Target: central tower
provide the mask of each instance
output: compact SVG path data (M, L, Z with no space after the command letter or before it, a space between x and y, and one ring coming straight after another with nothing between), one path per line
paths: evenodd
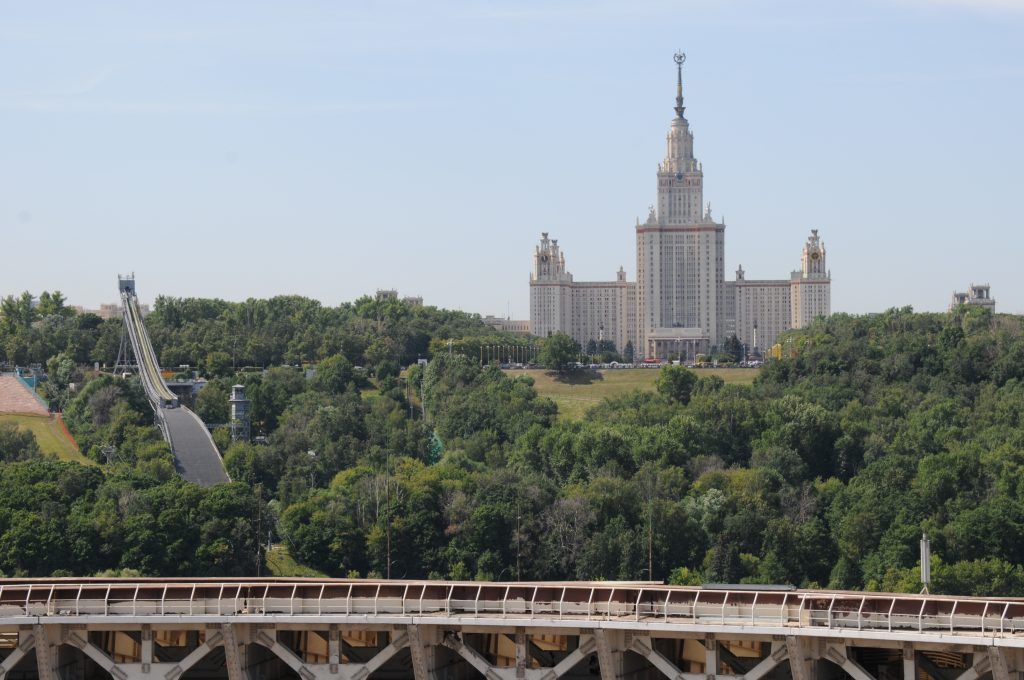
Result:
M673 56L677 67L675 111L666 139L666 157L657 170L657 205L651 207L647 220L636 225L637 249L637 295L638 351L645 357L691 356L721 342L724 329L723 299L724 281L724 222L715 222L709 205L704 206L702 166L693 155L693 134L684 115L682 80L683 52Z

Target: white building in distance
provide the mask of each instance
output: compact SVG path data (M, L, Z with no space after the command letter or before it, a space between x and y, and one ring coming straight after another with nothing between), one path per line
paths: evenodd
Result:
M995 308L995 299L991 297L990 287L989 284L972 284L968 288L967 292L954 292L950 306L948 311L952 311L960 305L980 306L994 312Z
M657 200L645 221L635 223L637 282L629 282L621 266L613 282L576 282L566 268L565 254L546 231L535 250L530 282L530 313L532 334L543 337L562 330L582 344L603 339L613 340L620 351L631 341L637 358L691 357L719 345L735 334L746 347L770 348L781 331L808 325L816 317L830 315L830 274L825 261L826 250L815 229L804 244L800 271L794 271L787 280L749 280L740 266L735 281L725 282L725 221L713 217L710 204L704 204L702 165L693 154L693 135L684 114L681 73L685 55L676 54L677 82L675 113L667 135L666 158L657 166Z

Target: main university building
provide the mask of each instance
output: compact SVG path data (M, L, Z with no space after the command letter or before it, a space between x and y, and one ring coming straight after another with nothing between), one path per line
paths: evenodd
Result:
M830 273L826 267L825 246L814 229L802 248L801 268L787 279L769 280L748 279L741 266L734 281L725 281L725 223L714 220L709 206L703 203L703 171L693 152L693 136L684 113L681 72L684 55L677 53L677 88L675 114L668 131L666 156L657 169L657 202L644 222L636 224L637 282L629 282L621 266L614 281L589 282L575 281L566 267L565 252L545 232L535 250L530 281L530 318L533 335L544 337L561 330L584 345L591 340L613 340L620 351L631 341L637 358L664 358L675 355L690 357L715 347L734 335L749 348L769 348L783 330L806 326L813 318L830 314Z

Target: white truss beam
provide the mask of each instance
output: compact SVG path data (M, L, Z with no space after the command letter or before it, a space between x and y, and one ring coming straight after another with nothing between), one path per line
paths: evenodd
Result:
M560 678L585 659L595 653L597 645L594 636L589 635L580 637L579 646L560 661L552 668L552 676L555 678Z
M986 673L991 669L991 661L989 655L983 651L976 651L973 655L973 662L971 667L967 668L964 672L957 676L956 680L976 680Z
M223 643L223 636L222 632L218 632L208 635L205 641L181 660L172 666L164 675L165 680L175 680L178 678L200 661L218 645ZM159 666L164 666L169 664L156 664ZM230 678L230 663L228 669Z
M777 642L772 645L771 651L768 656L758 663L743 676L744 680L759 680L770 672L788 658L788 646Z
M849 657L845 644L831 644L827 648L823 657L840 667L855 680L877 680L869 673L857 662Z
M354 668L357 664L349 664L353 667L349 676L353 680L364 680L372 673L377 670L402 649L409 645L409 637L407 633L403 632L396 635L388 645L383 648L373 657L364 664L358 664L359 668Z
M35 647L36 639L34 634L30 633L19 633L19 645L0 663L0 680L4 677Z
M105 653L93 644L79 634L79 631L71 631L67 637L67 643L78 648L95 662L99 666L108 672L116 680L127 680L128 674L121 668Z
M276 630L273 636L269 635L266 631L260 630L256 637L256 642L262 645L283 661L304 680L316 680L317 676L315 672L310 668L290 649L278 641L276 635Z
M505 677L514 678L514 669L495 668L478 652L464 643L460 636L449 633L445 635L442 644L454 651L462 657L482 675L489 680ZM505 674L501 672L507 670L512 670L513 674Z

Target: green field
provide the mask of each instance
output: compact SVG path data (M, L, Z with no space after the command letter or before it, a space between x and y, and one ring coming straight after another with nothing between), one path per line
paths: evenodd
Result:
M82 455L64 433L60 424L55 417L6 414L0 414L0 423L13 423L33 433L42 452L46 455L56 457L61 460L72 461L87 464L94 464L91 460Z
M592 371L583 371L569 375L564 379L557 378L556 374L542 370L510 370L505 372L511 376L526 374L533 378L539 394L552 399L558 406L560 417L575 420L582 419L587 410L608 398L620 396L636 390L654 391L658 369L615 369ZM760 369L737 368L733 369L719 368L693 369L698 376L717 375L728 383L751 384Z
M280 577L325 577L323 573L315 569L298 564L290 554L286 546L280 544L272 545L270 550L266 555L266 565L273 576Z

